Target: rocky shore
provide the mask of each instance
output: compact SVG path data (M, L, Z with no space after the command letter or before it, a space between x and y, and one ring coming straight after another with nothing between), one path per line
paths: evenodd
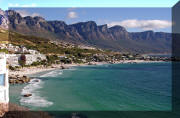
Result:
M22 76L16 75L13 75L9 76L9 83L12 84L22 84L30 82L30 78L24 75Z

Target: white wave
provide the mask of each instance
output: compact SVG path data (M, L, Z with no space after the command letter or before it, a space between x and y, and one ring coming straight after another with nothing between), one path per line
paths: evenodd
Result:
M46 99L45 97L41 97L39 92L38 89L42 88L42 87L44 83L44 82L39 79L32 79L28 85L23 88L21 93L22 97L21 97L20 101L21 105L33 107L48 107L54 104L52 103L54 102L51 102L47 100ZM28 97L23 97L23 95L25 95L26 94L32 94L32 96Z
M54 70L52 71L51 71L40 76L41 77L55 77L59 75L62 75L63 71L61 70Z

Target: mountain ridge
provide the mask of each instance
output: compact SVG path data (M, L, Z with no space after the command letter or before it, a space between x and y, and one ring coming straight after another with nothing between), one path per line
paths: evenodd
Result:
M108 49L116 51L124 52L143 53L167 53L171 52L171 33L157 32L152 31L136 32L128 32L124 27L120 26L118 26L108 27L107 24L101 25L97 25L95 21L80 22L73 24L67 24L63 21L57 20L51 21L47 21L43 18L38 16L36 17L31 17L29 16L23 17L18 13L14 11L10 10L6 12L8 12L9 24L9 31L13 31L27 35L33 35L41 37L48 38L52 40L69 42L77 44L84 44L104 49Z
M8 19L7 12L0 9L0 28L5 29L7 30L8 28Z

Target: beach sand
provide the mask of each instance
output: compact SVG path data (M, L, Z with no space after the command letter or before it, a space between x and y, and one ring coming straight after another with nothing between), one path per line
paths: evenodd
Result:
M82 66L93 65L97 65L110 64L107 62L91 62L89 65L88 63L82 64L54 64L48 67L41 66L31 67L25 67L15 71L9 70L9 76L14 76L16 75L21 76L35 74L40 72L49 71L57 69L62 69L62 67L66 69L71 68L69 67ZM133 63L148 63L159 62L163 62L161 61L154 61L138 60L124 60L120 61L117 61L112 64L118 64Z

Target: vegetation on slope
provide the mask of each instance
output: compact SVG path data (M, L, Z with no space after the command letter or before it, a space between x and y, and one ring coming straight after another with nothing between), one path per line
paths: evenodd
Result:
M58 44L56 44L48 39L32 36L29 36L16 33L12 32L14 33L10 33L9 38L9 42L14 45L20 46L22 45L28 48L29 49L34 49L44 54L51 54L49 55L57 54L61 55L63 54L67 54L72 55L70 54L77 55L80 53L98 53L102 51L90 49L82 49L75 47L77 46L73 46L69 44L68 43L66 47L61 45L60 43Z

